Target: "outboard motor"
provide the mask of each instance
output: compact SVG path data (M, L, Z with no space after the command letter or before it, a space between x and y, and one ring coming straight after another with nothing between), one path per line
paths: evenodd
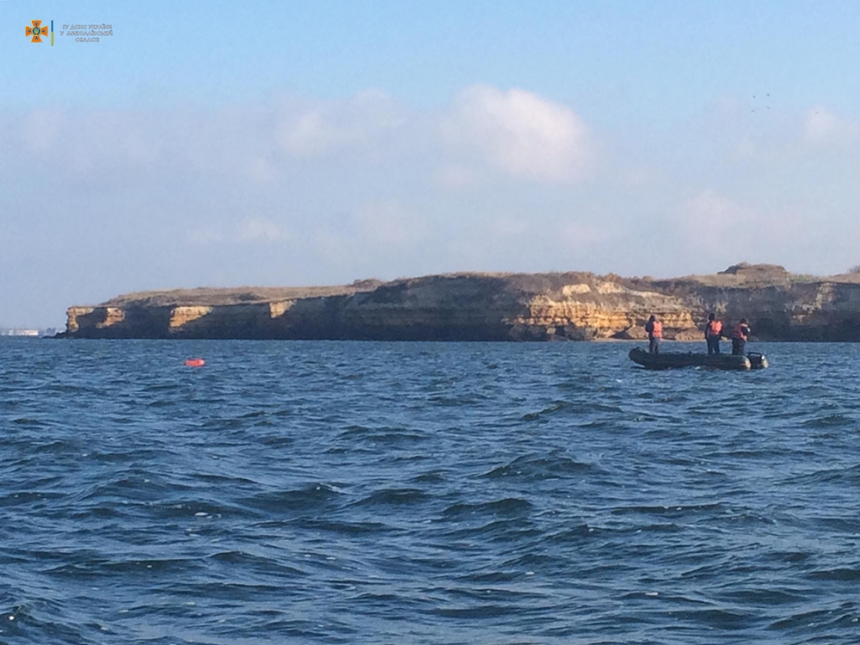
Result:
M750 361L751 367L753 369L762 369L768 367L768 363L766 357L762 353L754 352L749 352L747 356Z

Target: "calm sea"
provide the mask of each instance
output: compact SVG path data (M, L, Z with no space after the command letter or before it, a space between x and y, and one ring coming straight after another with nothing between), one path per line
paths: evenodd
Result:
M627 343L555 344L2 340L0 355L0 643L52 644L513 643L635 644L792 643L857 644L860 631L860 344L755 344L771 361L771 369L743 374L692 369L649 373L630 363ZM184 367L184 358L205 357L202 369Z

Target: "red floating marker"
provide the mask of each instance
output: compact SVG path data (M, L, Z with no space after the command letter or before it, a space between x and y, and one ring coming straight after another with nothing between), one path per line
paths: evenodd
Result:
M188 359L184 361L185 366L190 367L201 367L205 365L205 360L201 358L194 358L192 359Z

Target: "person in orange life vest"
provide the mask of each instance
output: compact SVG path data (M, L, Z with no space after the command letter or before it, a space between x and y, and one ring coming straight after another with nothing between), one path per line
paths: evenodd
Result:
M648 334L649 340L649 353L654 354L659 354L659 344L662 337L662 323L657 319L655 315L651 315L645 326L645 330Z
M747 320L745 318L741 318L739 322L734 326L732 334L732 355L743 355L745 344L751 332L750 328L747 324Z
M707 345L708 354L720 354L720 346L719 344L722 333L722 325L721 321L715 320L715 314L711 312L708 316L708 321L705 327L705 337Z

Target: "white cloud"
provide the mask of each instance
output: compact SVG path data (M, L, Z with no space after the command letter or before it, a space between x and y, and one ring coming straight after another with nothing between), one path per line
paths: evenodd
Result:
M211 113L177 112L167 116L128 110L109 110L85 113L57 110L34 111L7 129L15 146L24 150L29 158L75 178L120 179L131 184L146 184L154 178L145 173L166 174L176 177L244 181L257 184L273 184L282 181L297 161L331 162L364 170L370 162L392 163L398 167L426 168L423 179L452 190L474 188L499 175L550 184L564 184L581 178L593 159L589 132L580 118L569 108L518 88L506 91L486 86L473 86L462 90L444 112L411 110L381 91L366 91L346 99L318 101L289 97L261 105L237 106Z
M170 174L176 177L195 177L242 180L260 184L273 183L282 178L284 167L294 159L306 160L336 156L339 161L345 158L344 152L357 152L361 160L401 154L410 148L409 132L402 127L415 115L383 92L365 91L345 100L315 101L288 97L260 105L235 106L214 112L174 112L166 115L132 110L106 110L83 112L59 109L38 110L0 122L0 141L10 152L0 155L0 164L14 155L10 162L17 164L31 160L73 178L121 179L130 183L143 183L152 180L141 171ZM425 117L420 127L429 132ZM348 163L358 163L354 153Z
M820 147L838 147L850 144L857 140L860 135L860 125L847 119L840 118L823 107L814 107L807 112L804 123L803 132L803 141L808 145Z
M349 139L348 133L341 132L332 124L325 122L322 115L317 111L311 111L306 113L299 115L281 127L280 140L288 151L299 156L313 156L338 143Z
M478 85L463 89L456 98L444 126L445 137L455 150L464 150L475 155L488 165L509 176L545 183L567 183L582 177L592 158L588 130L582 120L569 108L521 89L501 90L491 87Z
M348 146L369 142L404 124L405 120L404 110L385 93L377 91L365 91L346 101L315 102L311 105L298 108L294 105L286 106L280 116L277 137L279 142L288 153L301 158L315 157Z
M19 150L27 152L35 159L54 168L60 168L75 178L115 173L124 168L139 170L150 167L160 159L160 149L172 143L152 116L126 111L101 111L81 114L58 109L34 111L22 117L15 128L19 141L15 143Z

